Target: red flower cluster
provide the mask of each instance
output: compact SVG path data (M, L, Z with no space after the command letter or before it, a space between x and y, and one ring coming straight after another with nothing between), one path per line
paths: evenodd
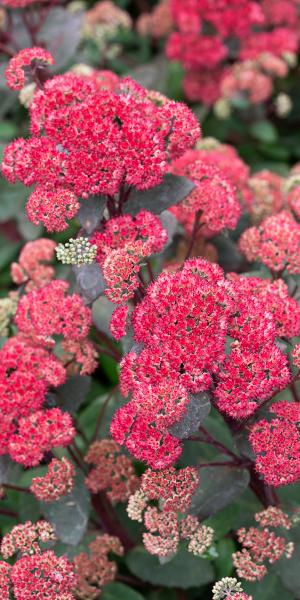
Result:
M0 386L1 396L0 407L2 422L0 441L0 454L9 453L14 460L28 466L36 465L42 460L44 453L57 446L67 446L75 435L70 414L62 412L59 408L44 409L48 389L57 387L65 382L66 372L63 365L53 352L58 336L63 337L62 348L66 342L69 351L75 351L72 360L81 359L78 348L85 344L92 344L87 340L91 319L91 313L77 294L66 296L69 285L65 282L56 280L30 292L19 300L15 321L19 333L6 342L0 351L1 362L0 373ZM38 283L40 269L37 259L44 255L44 243L42 250L38 242L33 242L35 252L31 260L27 254L28 246L21 257L20 263L34 282ZM94 355L92 361L90 357L83 357L85 373L88 361L91 370L95 365ZM51 267L41 265L42 277L48 278ZM46 245L47 257L49 248L53 252L53 247ZM70 347L70 343L76 346Z
M277 486L286 485L298 481L300 477L300 437L299 433L300 421L300 404L293 402L281 401L273 404L269 411L277 416L269 421L263 419L254 424L251 430L250 439L254 452L258 455L256 458L256 469L264 478L267 484Z
M77 196L87 197L92 194L116 195L123 188L147 189L160 184L167 170L169 161L178 158L189 148L193 146L200 134L199 124L196 118L186 106L143 88L129 78L122 79L115 91L101 88L93 78L68 73L54 77L46 82L43 88L37 91L30 106L31 127L32 137L28 140L20 139L13 142L6 148L3 163L3 173L12 183L19 179L26 185L39 184L30 197L27 206L28 216L33 223L43 222L50 231L63 229L67 226L66 219L74 217L79 206Z
M300 271L300 226L293 218L290 213L284 210L274 216L267 217L258 227L252 227L246 230L242 235L239 242L240 249L245 255L247 259L251 262L258 260L265 264L271 271L280 272L286 270L291 274L298 274Z
M240 207L235 190L230 181L219 169L201 160L199 151L193 151L191 150L178 160L174 161L171 168L173 173L187 176L196 184L196 188L179 204L171 208L171 211L190 233L193 229L196 214L200 214L199 224L204 225L214 234L219 233L222 229L227 228L234 229L240 215Z
M64 555L59 557L51 550L41 551L39 544L51 541L56 539L51 524L39 520L35 525L30 522L14 527L12 531L4 536L1 546L1 552L6 559L18 552L18 558L13 566L0 561L0 580L1 600L8 600L13 596L17 600L30 600L34 597L44 600L51 598L59 600L75 600L72 592L76 583L76 578L71 564Z
M170 35L167 46L168 59L180 61L185 69L184 90L190 100L213 104L221 97L229 98L242 96L255 103L263 101L271 95L273 88L273 78L277 76L282 77L287 74L290 63L297 53L299 45L299 15L295 0L286 0L282 1L266 0L259 2L252 0L217 0L213 2L206 0L191 0L183 2L179 0L170 0L171 9L176 30Z
M181 271L174 273L162 273L148 289L145 298L134 310L131 317L134 331L134 339L139 345L125 356L121 364L121 390L126 395L131 392L131 400L116 412L111 425L111 433L117 442L125 445L135 457L146 462L153 468L163 468L173 463L180 455L180 442L167 431L184 416L189 402L189 392L195 393L215 387L214 395L219 408L234 418L243 418L252 414L262 402L271 398L275 392L285 388L291 377L286 357L274 342L279 332L294 334L299 328L299 309L288 295L286 286L282 283L259 285L256 280L250 285L242 279L226 280L220 267L211 264L202 259L186 261ZM232 341L229 356L225 356L225 346L228 336ZM289 308L296 309L294 316L288 314ZM256 293L256 287L263 291ZM201 353L196 351L201 346Z
M91 445L85 459L86 462L94 465L85 481L88 488L91 492L95 494L100 491L105 491L112 502L125 501L136 489L138 485L138 480L136 476L132 462L128 457L121 453L121 448L113 440L103 439L95 442Z
M143 534L144 544L149 553L162 557L168 557L176 553L180 539L189 540L187 547L189 551L198 556L204 553L213 541L213 530L209 527L201 525L196 517L189 515L180 520L178 513L185 513L191 502L191 498L199 483L199 476L197 470L189 467L177 471L172 467L156 472L149 469L142 475L140 488L130 497L127 509L129 517L140 522L144 521L147 532ZM153 502L157 502L159 506L153 506Z
M142 258L162 250L168 238L168 234L163 228L160 219L148 211L142 210L134 217L127 215L113 218L106 222L102 231L95 232L89 242L97 246L97 260L102 267L105 279L108 285L105 293L111 301L117 304L121 304L132 298L136 289L140 283L138 276L140 269L140 262ZM114 315L113 328L117 328L116 332L117 336L122 337L124 329L124 322L125 312L119 310ZM120 324L117 323L121 319Z
M237 532L238 540L242 546L242 550L233 554L233 563L237 570L238 576L249 581L254 581L262 579L267 573L266 561L272 564L277 561L284 555L289 559L292 555L294 548L293 542L287 542L283 536L278 536L269 527L276 528L279 526L289 529L291 525L286 514L282 512L279 508L270 507L254 516L260 524L260 528L252 527L247 531L244 527ZM268 527L263 525L267 523Z
M39 47L34 47L32 48L25 48L15 55L10 61L5 71L5 74L8 87L14 90L19 90L23 88L26 82L25 72L31 68L37 68L42 69L48 65L53 65L55 61L52 55L43 48ZM21 0L23 5L31 3Z
M46 475L42 477L37 477L33 478L30 488L31 492L40 500L47 502L52 502L67 494L72 490L74 483L75 469L72 463L64 457L61 460L57 459L52 459L51 463L48 465L48 469Z

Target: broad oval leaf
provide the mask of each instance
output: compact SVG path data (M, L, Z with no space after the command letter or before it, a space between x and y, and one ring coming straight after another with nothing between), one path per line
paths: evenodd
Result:
M55 394L57 403L62 410L67 411L72 414L75 414L78 408L82 405L86 398L91 386L91 377L87 376L74 375L67 380L65 384L62 385L55 390Z
M87 199L82 201L78 212L76 218L84 229L89 235L94 231L99 224L101 219L102 219L104 210L106 205L106 201L105 197L97 196L92 196Z
M61 7L56 7L51 9L42 27L39 32L39 39L53 55L55 59L55 68L60 69L70 61L74 54L80 42L81 36L81 32L84 14L81 10L74 12L69 11Z
M247 488L249 481L249 474L247 470L238 468L233 468L225 466L219 466L215 467L206 467L200 469L200 484L192 498L190 512L204 519L218 512L238 497Z
M294 594L290 594L286 587L282 586L280 579L274 573L269 573L260 581L255 583L243 582L243 588L245 593L252 595L253 599L258 600L296 600L296 598L299 598L299 587L296 597ZM299 557L298 559L298 572L299 570Z
M103 294L106 287L106 284L103 276L102 271L98 263L92 263L94 264L84 265L79 267L75 266L73 268L75 275L79 293L88 304L94 301L102 294Z
M196 394L190 394L190 399L186 413L179 422L172 426L170 433L175 437L183 440L196 431L210 412L211 406L209 394L203 392Z
M117 582L112 582L105 586L101 594L101 600L144 600L144 596L130 587L121 583Z
M74 546L78 544L86 532L90 510L90 496L88 491L84 484L83 474L79 474L76 479L74 488L70 493L56 501L50 503L44 502L40 502L41 510L45 517L54 527L57 535L60 540L65 543Z
M208 561L193 555L186 550L182 549L167 564L161 565L157 557L149 555L143 547L139 546L129 552L126 558L126 563L131 572L136 576L145 581L158 585L162 585L166 587L176 587L184 589L191 587L196 587L208 584L214 579L214 573L211 565Z
M127 203L125 206L125 212L135 215L142 209L146 209L155 214L159 214L171 206L175 205L181 201L197 186L190 180L188 178L171 174L165 174L162 184L147 190L132 190Z

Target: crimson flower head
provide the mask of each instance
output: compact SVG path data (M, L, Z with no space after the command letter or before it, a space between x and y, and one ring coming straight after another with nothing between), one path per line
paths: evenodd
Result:
M7 84L12 90L19 90L23 88L26 82L26 71L30 74L36 74L43 78L43 72L48 65L53 65L55 61L52 55L42 47L34 47L32 48L26 48L17 53L10 61L5 71L5 73Z

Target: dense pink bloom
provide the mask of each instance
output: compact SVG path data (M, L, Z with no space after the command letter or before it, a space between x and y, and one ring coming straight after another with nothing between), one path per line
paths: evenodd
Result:
M277 416L270 421L261 420L254 424L251 430L250 439L254 452L258 455L256 458L256 468L259 473L262 474L267 484L276 486L285 485L298 481L300 477L300 438L299 434L300 412L299 404L294 402L281 401L273 404L270 411Z
M197 156L194 151L186 151L185 156L188 165L188 162L193 156L204 163L213 167L217 167L224 175L236 188L239 195L241 195L245 187L248 183L250 172L249 166L241 159L234 147L227 144L222 144L216 140L208 138L199 141L197 145Z
M170 0L175 29L171 34L167 43L166 52L169 59L179 61L185 69L183 85L187 97L193 101L199 101L211 105L223 96L229 100L247 97L253 103L259 103L268 99L273 92L273 79L286 76L289 68L289 60L296 56L299 45L299 18L297 8L293 0L265 0L261 2L249 0L191 0L183 2L179 0Z
M58 407L53 409L41 410L19 419L18 429L16 434L11 435L8 448L10 454L13 460L26 466L35 466L41 461L45 452L50 451L53 447L62 446L67 446L75 436L75 432L70 415L62 412Z
M226 178L224 174L215 167L209 165L199 160L197 151L191 151L172 164L172 172L181 175L186 175L196 184L196 188L180 203L172 208L171 210L178 220L182 222L190 234L193 228L193 224L196 213L200 211L200 223L205 225L216 234L224 228L234 229L240 215L240 206L237 199L235 190L230 181Z
M159 218L148 211L142 210L134 217L127 215L113 218L107 221L104 226L102 231L98 231L90 238L90 243L97 245L97 260L102 265L106 257L113 250L122 249L132 245L136 242L142 242L143 252L144 256L153 254L161 251L168 238L167 233L163 228Z
M258 65L255 64L250 61L246 61L244 62L237 62L227 69L222 79L220 90L222 96L230 100L233 97L245 94L246 96L252 104L260 103L268 99L272 93L273 87L271 78L266 74L262 72Z
M121 304L133 298L135 290L139 287L140 283L138 276L140 269L140 264L143 253L142 243L134 243L126 246L122 249L112 250L107 256L103 265L103 273L107 286L105 293L109 300L116 304Z
M215 392L218 408L234 418L241 419L250 416L258 407L262 403L287 386L291 378L286 357L275 345L266 345L262 352L246 350L240 347L233 349L224 365L224 369L219 376Z
M250 527L247 531L244 527L237 531L238 542L242 545L242 550L234 553L232 557L234 566L236 567L238 576L249 581L255 581L263 578L267 572L266 562L272 564L278 561L284 554L288 559L292 556L294 549L294 543L288 542L283 535L279 536L269 528L283 527L289 529L291 525L285 514L279 508L270 506L265 510L255 515L255 519L259 523L259 527Z
M25 71L26 68L39 68L41 69L46 67L46 65L51 65L55 63L53 56L43 48L39 47L34 47L32 48L26 48L17 53L10 61L5 71L5 74L8 87L14 90L20 90L26 84Z
M173 32L168 40L167 49L167 55L170 60L178 60L188 69L214 68L217 66L227 57L228 51L226 47L218 37L208 36L204 35L200 36L196 33L183 33Z
M2 600L10 600L10 579L11 565L3 561L0 561L0 588L1 596Z
M47 502L52 502L67 494L72 490L74 483L75 469L72 463L64 457L60 460L54 458L50 463L46 474L42 477L33 477L30 488L31 492L40 500Z
M72 599L71 593L75 586L76 582L76 577L73 571L71 563L63 556L57 557L51 549L41 554L25 555L20 558L11 569L11 579L14 595L17 600L31 600L35 595L42 600L52 598L62 599L65 597Z
M274 281L249 276L249 277L242 276L231 273L229 277L231 280L236 281L240 294L244 296L245 302L255 310L255 302L253 305L249 296L255 295L259 300L261 305L267 313L272 313L275 322L277 333L280 337L291 337L298 336L300 332L300 308L298 303L294 298L290 297L287 285L281 278ZM269 314L269 327L265 321L265 327L269 332L266 337L272 332L270 316ZM259 331L252 342L256 343L261 334L267 333L267 331ZM259 305L256 302L257 310ZM260 309L260 318L262 312Z
M195 468L189 467L183 468L176 471L174 467L170 467L159 471L146 470L142 477L140 488L150 500L163 500L163 511L172 511L185 512L190 505L191 499L198 485L200 480L198 472Z
M72 339L66 339L62 341L61 346L66 354L65 361L63 358L63 363L69 364L70 360L76 361L79 366L79 370L81 375L87 375L92 373L96 369L98 362L97 363L98 353L94 344L91 340L87 339L79 340L79 341Z
M247 207L251 216L251 220L255 223L258 223L266 217L278 213L284 206L284 200L282 190L283 178L277 174L267 170L263 170L257 173L256 173L249 179L248 184L252 192L251 201Z
M128 315L128 306L123 305L116 308L113 313L111 319L109 327L112 335L116 340L120 340L126 333L126 327Z
M112 502L125 501L135 491L138 486L138 479L135 473L132 461L128 457L121 453L121 448L113 440L104 439L93 442L90 447L84 461L90 464L94 465L86 479L86 485L91 492L95 494L100 491L106 491L107 496Z
M77 197L87 198L91 194L116 195L125 185L128 194L130 188L147 189L160 184L167 170L169 161L181 156L199 137L200 129L197 119L185 105L171 101L159 94L146 90L129 78L121 79L117 90L112 91L101 87L91 78L68 73L54 77L46 82L43 89L37 91L30 107L32 137L28 140L16 140L6 148L3 164L3 174L12 182L19 178L25 185L39 184L37 190L32 193L27 208L28 216L34 223L43 222L51 230L62 230L67 226L66 219L74 216L78 208Z
M242 60L255 59L260 55L267 52L272 54L275 56L281 56L285 53L289 53L296 54L298 46L298 38L297 33L288 28L278 27L272 31L266 32L257 32L253 35L246 38L243 41L240 55Z
M292 353L292 357L294 365L300 369L300 344L296 344L293 349Z
M11 270L12 279L15 283L20 284L26 283L26 290L29 290L35 287L41 287L49 282L53 279L55 272L53 267L45 263L52 261L54 257L54 253L56 242L52 240L44 238L40 238L34 241L28 242L22 247L18 262L12 263Z
M51 336L58 335L62 335L64 338L78 341L86 338L88 333L91 322L91 310L85 306L80 296L76 294L66 296L69 285L66 281L56 280L40 289L31 291L27 295L22 297L19 303L16 315L15 320L20 332L36 341L48 345L54 342Z
M300 270L300 226L287 211L282 211L276 215L266 218L259 227L253 227L247 230L242 234L239 244L241 250L250 262L258 260L264 263L267 267L273 271L279 272L286 269L291 274L297 274Z
M103 587L115 579L117 571L117 565L114 560L110 560L111 553L121 557L124 553L124 549L120 541L117 537L111 536L107 534L100 534L92 542L88 544L88 552L82 552L74 557L75 572L77 577L76 590L76 598L96 600L101 592Z
M63 187L48 188L41 185L36 187L35 191L31 194L27 202L26 211L29 219L33 224L38 225L42 223L49 232L65 230L68 225L67 220L72 219L78 211L80 205L77 198L73 192Z
M223 71L219 66L211 70L190 70L186 71L183 81L183 89L186 97L193 102L200 101L207 105L212 105L217 101L221 94L221 86L223 75Z

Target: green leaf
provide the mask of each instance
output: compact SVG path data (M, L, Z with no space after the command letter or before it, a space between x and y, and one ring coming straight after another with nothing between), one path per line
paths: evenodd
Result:
M215 563L216 574L218 579L225 577L231 576L232 572L233 572L232 555L235 552L236 548L235 544L233 540L229 538L225 538L216 543L216 548L218 553L218 557L216 558Z
M101 595L101 600L144 600L144 596L128 586L121 583L116 582L112 582L105 586Z
M245 593L252 595L253 599L258 600L295 600L295 596L290 594L284 586L281 583L279 578L275 575L270 573L261 581L255 583L243 582L243 588ZM299 568L299 562L298 564L298 570ZM299 587L298 589L298 595L299 593Z
M66 383L62 385L55 390L55 395L57 399L57 403L62 410L67 411L72 414L75 414L78 409L85 401L90 389L91 385L91 377L85 376L76 375L69 378Z
M236 498L241 495L248 485L249 481L249 474L247 470L238 468L232 468L224 466L219 466L215 467L206 467L200 469L200 484L192 498L190 513L191 512L203 519L208 517L216 513L232 502Z
M209 394L203 392L196 394L190 394L190 400L187 407L187 411L183 418L170 429L170 433L174 436L180 439L183 439L188 437L198 429L210 412L211 407Z
M136 576L143 580L151 583L155 585L160 585L171 588L176 587L184 589L191 587L196 587L208 584L214 579L214 575L212 567L208 561L195 556L183 549L178 552L173 559L163 565L160 564L158 558L147 553L145 549L140 546L132 550L126 557L126 563L131 572Z
M274 125L270 121L266 120L260 120L262 121L257 121L252 124L249 128L249 133L256 139L262 142L269 143L275 142L278 138L278 133Z
M133 190L130 194L129 199L125 207L125 212L135 215L142 209L146 209L155 214L159 214L168 208L180 202L195 188L195 184L187 178L171 174L166 174L161 184L145 191Z
M87 489L84 484L83 475L79 474L76 479L74 489L68 494L55 502L48 503L44 502L40 502L41 509L46 519L53 524L58 537L64 543L75 546L79 543L86 531L87 527L90 509L90 496Z
M294 593L296 597L300 597L300 568L299 570L300 555L299 538L294 540L295 546L294 551L290 559L288 559L285 557L281 559L275 564L274 568L278 574L282 583L289 591Z

